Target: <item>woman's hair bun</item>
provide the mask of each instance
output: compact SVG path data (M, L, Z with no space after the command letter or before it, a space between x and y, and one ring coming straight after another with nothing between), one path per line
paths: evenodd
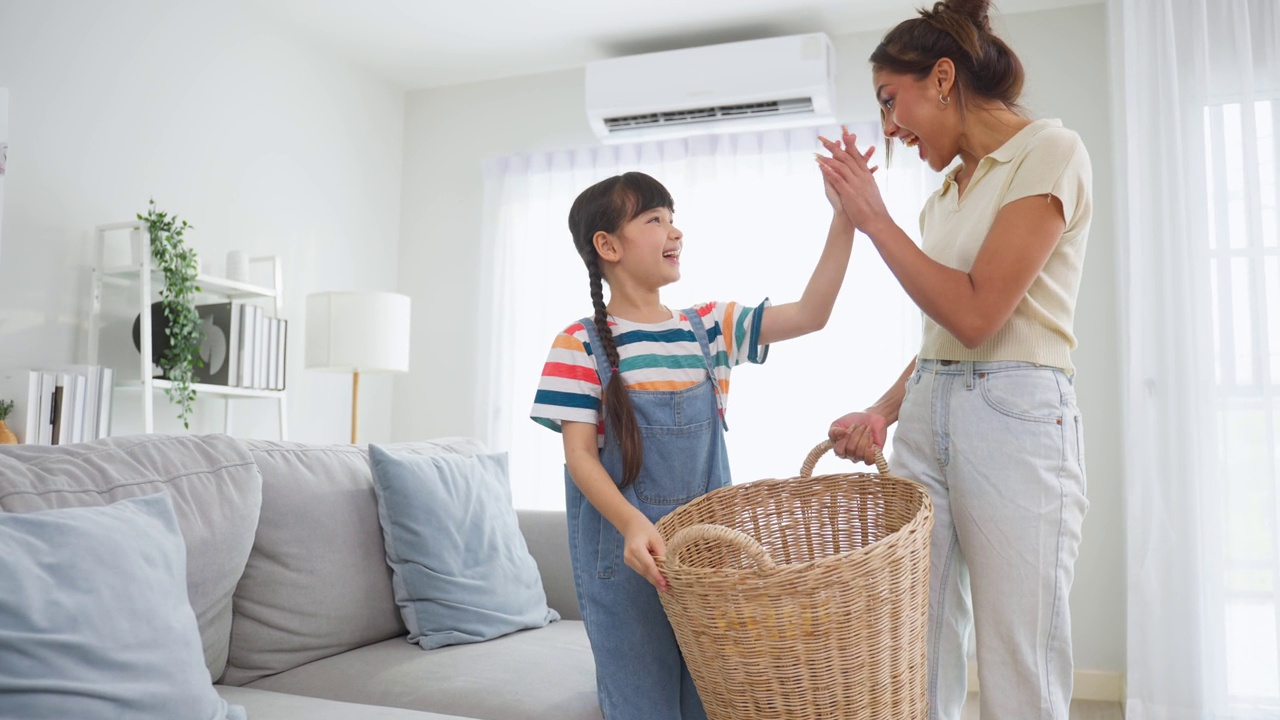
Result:
M944 0L935 3L932 12L935 14L949 12L962 16L972 22L975 27L986 34L991 32L989 13L991 4L990 0Z

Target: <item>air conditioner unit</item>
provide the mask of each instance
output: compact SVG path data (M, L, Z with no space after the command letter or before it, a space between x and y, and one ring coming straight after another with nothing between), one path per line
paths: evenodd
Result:
M772 128L821 125L835 123L834 48L823 32L722 44L594 61L586 65L586 109L592 129L605 143L613 143Z

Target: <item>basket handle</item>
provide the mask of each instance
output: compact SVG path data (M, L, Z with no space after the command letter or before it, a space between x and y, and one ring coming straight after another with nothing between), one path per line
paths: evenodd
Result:
M766 550L755 539L740 531L725 526L713 524L697 524L679 530L672 539L667 548L666 562L671 562L683 548L697 541L705 541L725 543L743 552L763 571L775 570L776 565Z
M811 477L814 468L819 458L833 447L834 443L829 439L820 443L809 452L801 467L800 476L806 478ZM875 452L875 461L879 475L889 475L888 465L879 447L873 445Z

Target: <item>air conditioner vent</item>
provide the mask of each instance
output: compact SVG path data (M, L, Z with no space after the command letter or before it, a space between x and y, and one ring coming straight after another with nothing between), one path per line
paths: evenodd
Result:
M813 113L814 107L811 98L794 98L785 100L775 101L737 104L616 117L607 117L602 120L609 132L613 132L654 127L683 125L735 118L758 116L774 116L790 114Z
M814 127L835 123L835 81L832 74L834 49L826 34L812 33L726 43L597 60L586 63L584 78L584 103L588 122L593 133L604 143L621 143L691 137L700 135Z

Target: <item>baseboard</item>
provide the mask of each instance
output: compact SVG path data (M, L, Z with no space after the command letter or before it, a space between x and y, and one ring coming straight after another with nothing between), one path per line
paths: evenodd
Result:
M1114 672L1075 670L1073 682L1073 699L1122 703L1124 699L1124 677L1122 673ZM976 663L971 660L968 666L969 688L970 693L980 691Z

